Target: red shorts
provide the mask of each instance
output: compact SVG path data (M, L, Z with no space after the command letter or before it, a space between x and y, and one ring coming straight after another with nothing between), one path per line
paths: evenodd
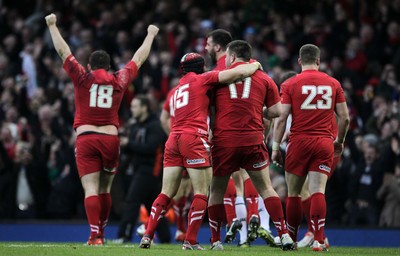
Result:
M341 156L334 156L332 167L331 166L331 171L328 177L330 177L328 178L332 177L333 174L336 169L337 166L341 159Z
M225 147L214 145L212 149L213 163L213 176L225 176L230 175L234 172L239 170L240 167L246 170L261 170L268 166L269 166L269 156L268 151L265 144L263 143L258 145L237 147Z
M195 135L196 134L179 134L171 133L165 145L164 160L164 167L182 166L186 168L197 168L210 167L212 163L210 151L210 146L207 137Z
M301 138L291 138L287 147L287 151L285 163L285 170L290 173L294 174L298 176L306 176L309 171L314 171L326 174L326 175L330 176L332 171L333 159L334 154L333 139L320 137L305 137Z
M104 134L92 133L90 134L79 135L76 140L76 146L75 150L76 160L79 176L81 177L87 174L98 172L102 170L107 171L114 174L117 170L111 171L118 166L119 160L120 145L118 136Z

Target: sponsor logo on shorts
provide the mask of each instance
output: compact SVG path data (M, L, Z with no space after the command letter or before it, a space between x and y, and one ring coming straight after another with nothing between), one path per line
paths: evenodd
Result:
M203 158L199 159L187 159L187 164L193 164L191 165L197 164L201 164L206 162L207 161Z
M329 173L330 173L331 169L331 168L325 165L319 165L319 169L323 171L325 171Z
M259 168L268 164L268 160L265 160L265 161L253 164L253 168Z

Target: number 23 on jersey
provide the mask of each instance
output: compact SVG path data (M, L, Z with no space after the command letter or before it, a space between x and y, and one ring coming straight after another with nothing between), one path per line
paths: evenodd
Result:
M321 85L317 86L313 85L304 85L301 87L301 91L303 95L307 95L306 99L305 99L301 105L301 109L304 110L328 109L331 109L332 105L332 87L327 85ZM313 104L314 99L317 95L321 95L322 100L318 100L314 103Z

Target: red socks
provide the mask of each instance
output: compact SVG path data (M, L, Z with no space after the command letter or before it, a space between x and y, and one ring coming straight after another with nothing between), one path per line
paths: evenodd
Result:
M101 207L99 219L100 221L100 234L103 238L104 236L104 230L107 224L111 209L112 203L112 201L110 193L102 193L104 194L99 194L100 205Z
M257 215L258 217L258 193L250 179L246 179L244 182L244 195L246 199L247 217L247 223L252 215Z
M224 205L220 204L216 204L218 205L213 205L208 207L208 210L209 224L212 236L211 240L211 244L217 241L221 241L220 234L222 225L224 218Z
M311 200L311 196L306 199L302 201L302 205L303 211L304 216L307 222L308 227L308 231L313 232L313 229L310 220L310 212Z
M84 199L84 204L88 221L90 228L90 237L93 238L97 237L101 235L100 230L99 224L100 216L100 210L101 208L99 196L95 195L94 196L90 196Z
M281 201L279 197L269 197L265 199L264 198L264 203L267 210L278 232L279 237L280 236L285 233L288 233L286 226L285 219L284 215Z
M173 200L174 202L173 206L174 212L176 216L177 220L177 229L183 232L184 233L186 233L186 222L185 215L186 217L185 211L185 207L187 199L188 198L184 196L177 200L178 201Z
M235 217L236 219L235 203L236 197L236 189L234 181L232 178L230 178L228 184L224 197L224 204L227 222L227 223L230 227L231 223L232 225L232 221Z
M302 220L302 209L301 211L302 206L301 197L287 197L286 206L287 230L288 229L290 235L293 241L297 241L297 238L298 230Z
M147 225L145 234L150 236L151 240L153 238L154 234L155 231L159 221L165 214L167 210L169 204L171 200L167 195L160 193L154 202L153 202L151 211L149 219Z
M203 221L207 208L207 203L208 199L207 196L200 194L196 194L193 199L188 216L188 227L185 240L192 244L196 244L197 242L197 237L198 231Z
M318 243L324 243L324 230L326 214L326 206L325 195L322 193L315 193L311 196L310 217L310 221L312 225L314 234L314 239L318 241L320 242Z

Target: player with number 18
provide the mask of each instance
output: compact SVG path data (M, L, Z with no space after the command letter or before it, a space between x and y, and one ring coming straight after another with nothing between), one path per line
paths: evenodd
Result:
M79 63L72 54L70 48L61 35L56 24L56 17L53 13L45 17L55 49L62 60L64 68L74 84L75 107L76 111L73 127L77 134L76 146L75 150L77 167L85 195L84 203L90 230L90 235L87 245L104 245L104 231L111 208L111 199L110 192L113 179L115 175L119 159L119 150L120 144L118 136L118 129L119 125L118 110L127 87L137 75L138 70L148 57L153 41L159 30L156 26L150 24L147 30L147 35L143 43L135 53L131 61L127 63L125 67L113 74L108 73L110 66L110 57L105 51L97 50L90 54L88 67L89 72Z

